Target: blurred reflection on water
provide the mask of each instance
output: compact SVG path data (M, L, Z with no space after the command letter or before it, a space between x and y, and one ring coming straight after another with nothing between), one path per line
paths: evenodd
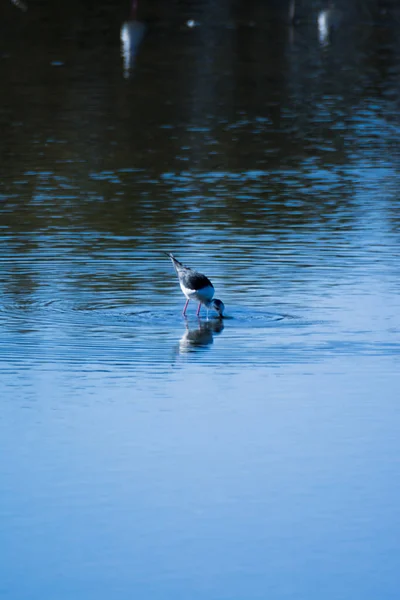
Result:
M201 348L205 348L213 343L214 339L214 335L222 332L224 328L223 320L219 319L214 319L216 320L199 321L197 327L190 328L189 324L186 322L186 331L179 343L179 352L183 353L192 351Z
M1 97L0 272L0 446L5 459L0 469L0 533L8 552L0 570L0 591L10 598L41 596L56 598L247 598L311 598L352 599L398 598L398 488L400 251L399 8L395 2L252 2L74 2L55 3L27 2L26 12L7 2L0 26ZM174 251L182 261L209 275L230 317L223 321L196 319L194 306L182 320L183 297L164 251Z
M137 19L138 4L138 0L133 0L129 17L122 25L120 34L121 44L121 52L123 57L124 67L124 77L129 77L133 68L136 55L139 47L145 34L146 28L145 24Z

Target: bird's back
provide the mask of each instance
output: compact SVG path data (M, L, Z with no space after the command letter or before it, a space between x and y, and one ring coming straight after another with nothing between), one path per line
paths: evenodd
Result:
M179 261L171 254L167 253L170 258L177 273L180 282L185 288L196 291L204 288L209 287L213 288L211 281L204 275L184 265Z

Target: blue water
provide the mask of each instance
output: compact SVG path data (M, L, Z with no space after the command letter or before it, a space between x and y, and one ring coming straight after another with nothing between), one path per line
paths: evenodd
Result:
M392 2L383 7L336 4L336 16L326 31L317 26L323 2L303 2L293 28L283 2L233 6L229 2L171 4L139 2L136 13L105 1L92 6L85 3L6 5L0 54L4 85L0 103L2 161L0 165L0 506L0 597L9 600L195 599L204 600L355 600L398 599L399 497L400 282L399 125L397 98L399 67L398 9ZM190 303L186 320L181 315L185 300L165 250L209 276L225 305L227 318L221 321Z

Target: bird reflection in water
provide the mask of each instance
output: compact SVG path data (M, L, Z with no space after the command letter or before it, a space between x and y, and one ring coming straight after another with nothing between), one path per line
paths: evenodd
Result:
M124 77L128 78L133 67L137 52L146 31L146 25L138 20L137 21L138 0L133 0L128 20L123 23L120 30L121 50L123 58Z
M214 334L220 334L224 328L224 324L222 319L213 319L211 320L203 321L199 320L197 329L190 329L187 320L186 323L186 331L179 343L179 353L185 353L195 351L198 349L207 347L213 343Z

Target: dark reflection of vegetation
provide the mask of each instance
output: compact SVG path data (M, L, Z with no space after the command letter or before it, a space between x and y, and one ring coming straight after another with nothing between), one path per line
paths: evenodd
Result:
M3 238L11 245L18 235L29 253L35 243L42 247L41 235L52 233L43 248L48 252L57 247L57 232L66 231L70 251L92 256L108 247L135 250L145 245L175 247L179 240L178 233L192 227L202 239L211 241L231 229L235 240L271 237L276 248L287 231L312 237L322 231L336 236L355 228L364 208L353 201L361 171L384 163L398 181L398 112L397 99L400 45L396 21L385 21L379 8L371 2L360 9L357 3L343 5L341 25L324 49L319 43L314 19L321 2L302 2L302 16L296 29L290 28L282 3L255 2L242 7L226 2L197 4L199 27L189 31L184 27L190 6L143 2L139 4L139 19L148 23L149 33L142 45L133 79L124 79L119 46L119 26L127 17L123 8L72 2L53 7L44 3L39 10L7 15L3 46L10 57L3 61L4 82L0 103L2 164L1 223ZM399 205L395 201L381 204L394 228L398 227ZM387 10L397 12L397 5L387 2Z

